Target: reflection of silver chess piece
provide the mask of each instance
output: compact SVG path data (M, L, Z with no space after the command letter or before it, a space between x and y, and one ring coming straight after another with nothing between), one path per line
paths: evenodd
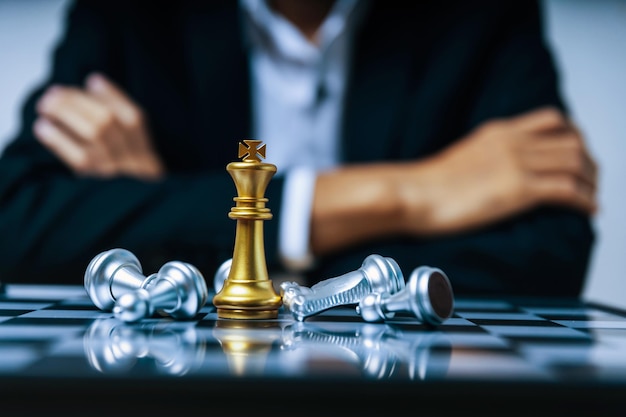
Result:
M412 314L420 321L432 325L438 325L451 316L454 308L454 298L451 284L445 273L440 269L426 266L422 266L415 269L410 276L405 288L394 294L387 292L378 292L369 294L361 300L356 311L367 321L378 321L392 318L398 312L407 312Z
M373 292L394 294L405 287L405 283L402 272L396 262L391 258L374 254L366 257L360 268L340 276L321 281L309 288L293 282L285 282L281 284L281 293L284 307L299 321L328 309L342 305L357 304L368 294Z
M284 327L281 349L287 352L300 353L297 351L303 351L308 361L313 355L318 354L326 357L330 356L335 360L341 360L349 364L354 364L368 376L377 379L388 379L397 367L397 357L391 352L380 348L381 340L390 336L393 331L390 327L366 323L362 324L350 323L351 327L336 329L331 327L337 323L305 322L297 322ZM291 359L292 367L296 359ZM324 328L326 324L330 328Z
M366 376L376 379L389 379L402 376L405 371L411 380L424 380L437 379L445 376L449 366L451 352L450 343L444 334L433 332L411 332L403 333L387 325L366 323L359 325L350 322L350 328L342 327L341 323L331 322L297 322L284 328L281 349L291 352L302 350L309 353L303 356L309 361L313 355L331 356L335 359L341 359L348 363L356 363Z
M86 357L89 363L93 368L102 373L126 374L132 370L140 359L153 359L157 370L168 375L180 376L200 367L206 354L206 341L199 337L195 329L196 323L188 323L182 322L172 323L152 322L140 325L128 325L112 318L103 320L95 320L83 335L83 344Z
M162 266L158 272L146 278L139 289L122 294L116 302L113 311L118 319L128 322L133 322L153 315L155 311L168 315L176 319L192 319L206 303L208 296L208 291L204 277L195 267L190 264L178 261L170 261Z
M87 268L84 277L84 286L91 299L98 308L105 311L111 311L117 299L123 294L141 287L146 278L142 273L142 269L139 261L133 253L125 249L115 248L101 253L92 259Z

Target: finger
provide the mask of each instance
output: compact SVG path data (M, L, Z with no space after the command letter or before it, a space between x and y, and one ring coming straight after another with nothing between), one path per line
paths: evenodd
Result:
M529 194L534 201L539 204L543 203L554 204L569 206L590 214L597 212L597 203L595 190L588 186L585 182L579 181L569 175L557 174L545 174L534 176L527 184Z
M584 149L585 161L588 166L590 171L597 182L598 174L598 165L595 159L589 151L585 143L585 139L579 127L574 123L570 121L570 128L581 145Z
M588 170L581 171L577 166L579 162L571 162L575 159L562 156L563 155L552 156L542 155L533 158L532 162L528 163L530 172L539 175L563 175L570 176L572 180L581 182L587 187L594 190L597 189L597 178L588 173Z
M86 88L89 93L96 97L109 108L124 125L128 127L138 127L141 123L141 112L138 107L130 97L118 86L102 74L95 73L88 76L86 83Z
M143 156L147 153L153 152L152 150L144 128L143 115L142 111L122 89L104 75L98 73L94 73L89 75L86 81L86 88L88 92L111 110L117 119L126 130L126 139L119 145L123 147L120 151L121 155L125 157L125 165L129 166L131 171L135 170L134 165L140 163L141 158L137 158L138 155Z
M510 122L517 128L524 131L544 131L568 127L568 121L560 110L555 107L544 107L542 108L536 109L512 118Z
M520 159L524 167L531 171L540 173L559 172L573 175L585 182L590 186L596 188L598 178L597 165L585 148L581 140L574 134L570 133L565 134L555 135L548 137L544 137L539 139L535 138L528 142L527 145L520 154Z
M561 173L574 176L594 188L597 186L597 171L593 163L583 154L571 149L559 150L553 150L533 151L527 152L521 156L522 163L527 170L537 173Z
M107 158L107 162L120 164L121 158L127 155L127 145L120 125L114 113L105 105L82 90L71 87L56 86L48 91L39 102L40 113L44 115L71 132L74 137L97 148L93 151L103 158Z
M99 158L98 155L93 155L93 148L89 149L89 147L75 138L66 130L46 118L40 117L35 122L33 126L33 132L38 141L53 153L73 171L80 174L95 173L106 175L110 172L110 167L106 164L107 158Z
M37 104L37 109L39 113L47 118L63 125L79 138L86 141L92 141L100 138L101 134L103 128L114 123L113 115L100 103L80 90L72 87L55 86L49 89L42 97Z
M144 177L159 177L164 170L161 162L154 150L144 122L142 109L117 85L102 74L94 73L87 78L86 85L87 91L99 100L115 113L116 117L126 129L123 154L125 158L121 164L125 166L125 172Z

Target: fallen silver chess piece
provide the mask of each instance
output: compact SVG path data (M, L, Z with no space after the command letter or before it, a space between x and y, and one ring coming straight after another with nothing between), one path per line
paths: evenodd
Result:
M91 260L86 270L84 277L84 286L90 298L99 309L106 311L112 311L118 297L127 292L140 288L147 277L143 275L141 264L135 255L127 249L115 248L100 253Z
M283 304L288 311L299 321L303 321L306 317L314 315L331 308L343 305L357 304L367 295L371 293L388 293L393 294L405 288L405 281L401 270L395 261L391 258L374 254L366 257L360 268L340 276L321 281L309 288L293 282L282 282L281 287L281 293Z
M430 325L436 325L440 324L452 315L454 308L454 297L452 287L446 274L440 269L427 266L422 266L415 269L410 276L405 288L393 294L388 292L376 292L369 294L362 299L357 307L357 314L361 315L368 322L387 320L393 318L395 313L402 312L410 313L420 321Z
M198 269L186 262L172 261L164 264L159 271L148 276L143 275L141 265L133 253L124 249L116 248L101 253L92 259L85 272L84 285L89 296L97 307L105 311L113 311L116 317L124 321L130 322L151 316L156 311L164 315L168 315L176 319L185 319L193 317L205 304L208 298L208 291L205 279Z
M115 317L126 322L135 322L151 316L157 311L161 314L170 316L178 320L192 319L206 303L208 296L208 290L203 276L193 265L178 261L170 261L162 266L158 272L147 277L139 289L125 293L118 298L113 309Z

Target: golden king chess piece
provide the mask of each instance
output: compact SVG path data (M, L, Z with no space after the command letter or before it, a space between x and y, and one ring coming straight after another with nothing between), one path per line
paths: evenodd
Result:
M213 303L217 309L217 317L231 319L265 319L276 318L283 299L277 294L269 277L266 264L264 245L263 222L272 218L271 210L264 205L268 200L264 195L267 185L277 170L275 165L261 162L261 158L265 158L266 145L259 140L244 140L239 146L238 157L242 158L242 162L232 162L227 165L227 170L235 182L238 196L232 199L237 203L228 214L229 218L237 220L235 242L231 268L222 288L213 298Z

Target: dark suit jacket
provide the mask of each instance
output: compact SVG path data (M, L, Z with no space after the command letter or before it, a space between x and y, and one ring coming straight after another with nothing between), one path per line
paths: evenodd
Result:
M236 223L227 217L237 192L224 166L236 159L237 142L251 136L249 69L235 1L183 1L153 3L80 1L70 9L65 33L54 53L50 76L25 102L21 131L0 160L0 277L3 281L81 283L88 260L112 246L135 251L147 273L155 272L164 262L175 259L193 263L210 278L220 263L232 255ZM359 33L348 88L341 153L344 162L397 161L425 157L440 150L486 120L512 115L544 105L563 107L554 65L544 42L539 7L535 2L466 1L419 1L400 6L393 2L375 1ZM309 277L316 281L355 270L371 252L395 258L407 275L420 264L440 267L450 276L456 294L475 293L578 295L584 282L594 234L587 216L564 208L543 207L489 227L459 235L430 239L393 238L361 245L321 260ZM102 71L118 83L145 109L155 144L171 174L164 182L148 183L128 178L109 180L76 177L33 138L34 104L46 86L55 83L81 85L90 71ZM275 220L264 222L266 254L270 275L280 268L277 255L277 230L283 183L279 177L271 181L266 193Z

